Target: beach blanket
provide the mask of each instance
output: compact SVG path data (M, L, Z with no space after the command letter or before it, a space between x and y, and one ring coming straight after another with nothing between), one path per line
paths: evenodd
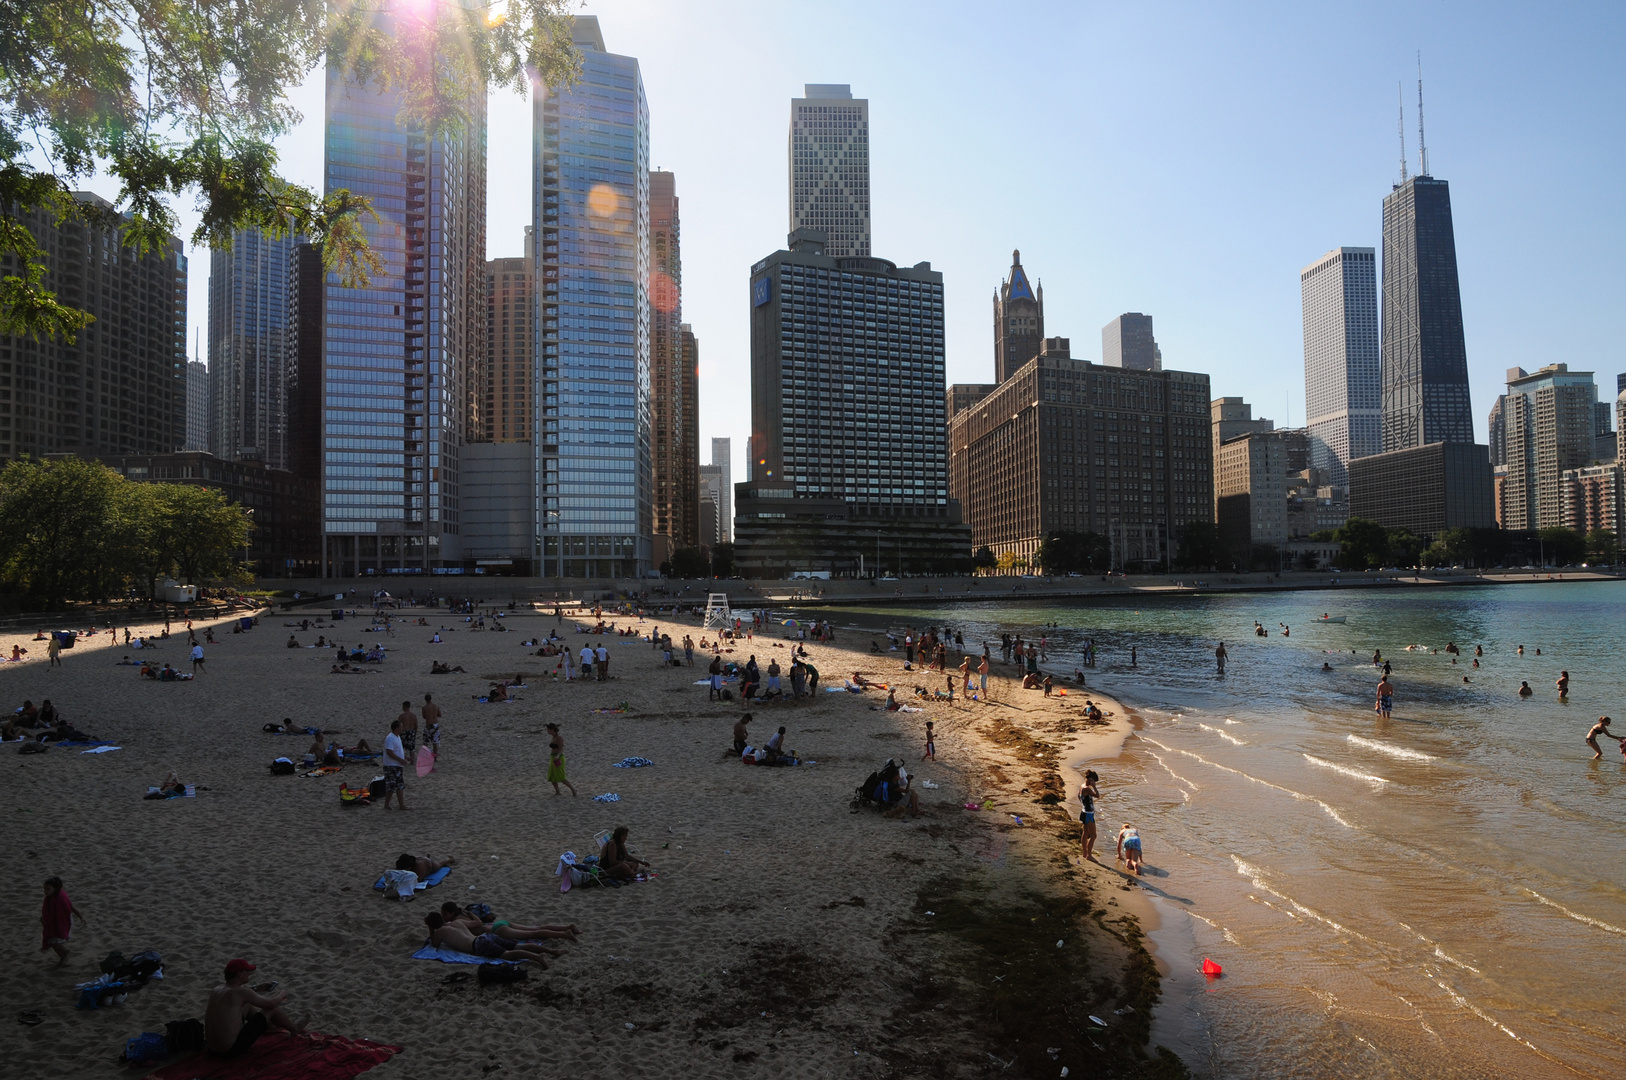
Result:
M60 747L110 747L113 749L119 749L108 742L100 740L62 740L53 744Z
M183 792L168 791L161 794L159 788L149 788L147 794L142 798L154 801L165 801L184 798L195 798L196 790L195 785L186 784Z
M416 891L421 891L431 886L437 885L444 881L451 871L451 867L443 867L425 879L416 881L413 887ZM385 891L387 880L392 873L411 873L400 871L387 871L374 883L374 890Z
M515 964L521 962L496 959L491 959L439 947L427 940L423 946L412 955L412 959L427 960L437 960L444 963L469 964L496 963L501 964Z
M342 766L332 765L324 765L308 771L301 772L299 775L306 777L316 777L334 774L342 772Z
M593 797L593 801L609 803L622 801L618 793L605 793Z
M402 1048L366 1040L353 1040L340 1036L306 1032L297 1036L274 1028L256 1041L252 1048L240 1058L223 1059L201 1052L148 1074L143 1080L347 1080L389 1060Z
M118 746L105 744L95 746L91 749L81 751L82 754L98 754L115 751L122 748ZM60 745L73 745L75 744L61 743Z
M637 768L653 766L655 764L652 760L642 757L633 756L625 758L618 762L614 763L613 767L620 768Z

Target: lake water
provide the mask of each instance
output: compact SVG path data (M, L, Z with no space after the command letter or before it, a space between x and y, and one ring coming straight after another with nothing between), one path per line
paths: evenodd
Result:
M1131 708L1136 727L1117 756L1093 764L1101 775L1100 832L1107 864L1119 825L1132 821L1142 834L1166 937L1224 965L1226 977L1211 981L1176 971L1162 1032L1199 1075L1234 1077L1347 1077L1626 1076L1626 765L1611 739L1600 762L1581 741L1592 721L1608 712L1626 735L1626 581L1377 591L1291 593L845 609L833 621L863 627L946 625L963 631L968 648L1005 630L1051 637L1049 670L1072 672L1087 635L1101 652L1089 681ZM1376 648L1392 663L1396 696L1391 720L1373 712ZM1217 677L1212 650L1222 639L1230 652L1226 676ZM1573 677L1568 703L1559 702L1553 683L1563 668ZM1344 624L1314 624L1324 611L1347 618ZM1521 679L1536 692L1520 700Z

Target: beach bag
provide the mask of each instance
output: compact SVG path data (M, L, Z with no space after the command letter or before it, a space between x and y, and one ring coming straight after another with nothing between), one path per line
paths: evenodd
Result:
M155 1033L147 1032L127 1041L122 1060L131 1064L151 1062L167 1056L169 1052L166 1036Z
M294 763L290 760L283 760L279 759L271 763L269 767L271 775L291 775L295 773L296 767Z
M108 954L100 963L100 970L103 974L118 975L120 970L128 968L128 963L122 953L116 951Z
M369 796L375 798L384 798L387 794L386 785L383 778L379 777L370 782L368 790Z
M733 701L733 693L729 688L725 687L720 692L721 700L728 701Z
M162 978L162 959L160 954L154 951L144 951L136 954L129 962L130 976L139 984L144 984L153 978Z
M527 981L528 972L521 966L510 964L482 963L477 972L477 982L481 985L504 985Z
M201 1021L195 1018L190 1018L185 1020L169 1022L165 1025L168 1045L171 1052L180 1053L199 1051L205 1049L205 1030Z

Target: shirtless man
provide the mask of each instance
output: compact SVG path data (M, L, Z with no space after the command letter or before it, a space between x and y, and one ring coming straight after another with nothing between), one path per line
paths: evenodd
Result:
M1227 656L1228 655L1223 642L1220 642L1215 650L1215 654L1217 666L1217 673L1221 675L1225 674L1225 667Z
M460 923L447 924L439 912L429 912L424 919L429 928L431 942L438 947L483 958L533 962L546 969L546 956L560 956L561 952L528 945L519 945L506 941L495 933L486 932L476 936L471 930Z
M1392 711L1392 698L1394 689L1386 674L1377 686L1377 694L1376 711L1385 719L1390 719Z
M1612 721L1609 716L1601 716L1588 732L1585 742L1594 750L1593 761L1602 757L1602 751L1597 741L1598 736L1602 736L1616 739L1621 742L1623 755L1626 755L1626 737L1616 736L1608 729Z
M419 857L408 854L402 854L398 859L395 865L395 869L415 872L420 881L425 881L432 875L445 868L455 865L455 858L449 858L441 863L423 857Z
M733 731L734 749L735 753L743 753L747 743L748 732L747 726L753 718L751 713L746 713L735 723Z
M523 925L504 920L496 920L488 924L471 913L458 908L454 902L447 901L441 905L441 917L446 924L459 924L477 934L491 932L505 940L521 942L547 938L567 938L573 941L577 939L577 929L574 924L566 925Z
M290 996L285 992L269 998L246 985L256 966L241 958L229 961L225 968L223 983L210 992L204 1020L206 1046L212 1055L229 1058L242 1055L273 1025L295 1034L305 1031L308 1018L295 1025L281 1008ZM261 986L268 992L275 984Z

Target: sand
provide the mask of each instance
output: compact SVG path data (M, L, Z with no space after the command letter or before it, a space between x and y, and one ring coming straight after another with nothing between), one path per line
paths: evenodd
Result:
M27 757L0 746L7 822L0 991L9 1010L42 1009L46 1022L29 1028L2 1017L0 1049L30 1077L105 1075L128 1037L197 1015L225 960L242 955L293 995L288 1008L318 1030L398 1044L405 1050L371 1077L573 1074L582 1076L804 1076L969 1075L1048 1075L1139 1059L1158 984L1104 827L1105 868L1079 864L1076 811L1060 804L1063 746L1088 732L1081 705L1091 696L1122 726L1118 704L1074 689L1066 699L1021 691L995 658L994 702L877 712L883 693L822 693L811 701L753 708L755 741L786 725L786 745L817 764L775 769L745 766L728 750L740 703L708 703L704 664L671 670L642 639L566 636L610 648L612 680L566 683L520 642L559 626L551 613L518 611L503 621L515 632L477 632L438 609L398 617L393 638L363 632L369 617L290 632L291 615L267 612L252 633L217 633L202 676L184 684L141 681L105 636L84 639L50 670L41 643L19 637L35 660L0 666L5 708L49 697L73 724L122 748L94 756L63 748ZM443 754L433 775L408 779L408 812L340 806L338 777L271 776L274 756L299 757L311 740L264 735L261 725L286 718L380 746L400 703L432 692L445 711ZM576 924L581 941L523 985L482 989L460 967L409 959L425 938L422 915L445 900L490 903L502 918ZM554 871L562 851L589 853L594 833L623 824L657 879L619 889L560 890ZM72 985L94 977L105 953L161 952L166 974L115 1009L75 1011ZM918 775L925 817L895 820L848 810L854 787L892 755ZM901 672L902 653L869 656L869 638L808 647L826 686L858 671L877 681L942 685ZM66 969L38 950L41 880L57 874L89 922L76 928ZM383 899L370 885L404 851L458 859L449 880L407 904ZM289 635L389 647L378 675L330 675L331 651L285 647ZM561 724L575 796L556 797L545 782L548 720ZM476 704L491 680L522 673L529 685L514 704ZM758 637L728 658L787 663L788 642ZM171 769L197 788L196 799L142 800ZM655 625L702 637L692 621L619 619L646 633ZM939 762L919 762L926 719L936 720ZM184 629L155 655L187 669ZM342 778L359 784L379 772L371 763L347 768ZM428 676L431 659L466 667L467 674ZM650 769L613 768L629 754L653 759Z

